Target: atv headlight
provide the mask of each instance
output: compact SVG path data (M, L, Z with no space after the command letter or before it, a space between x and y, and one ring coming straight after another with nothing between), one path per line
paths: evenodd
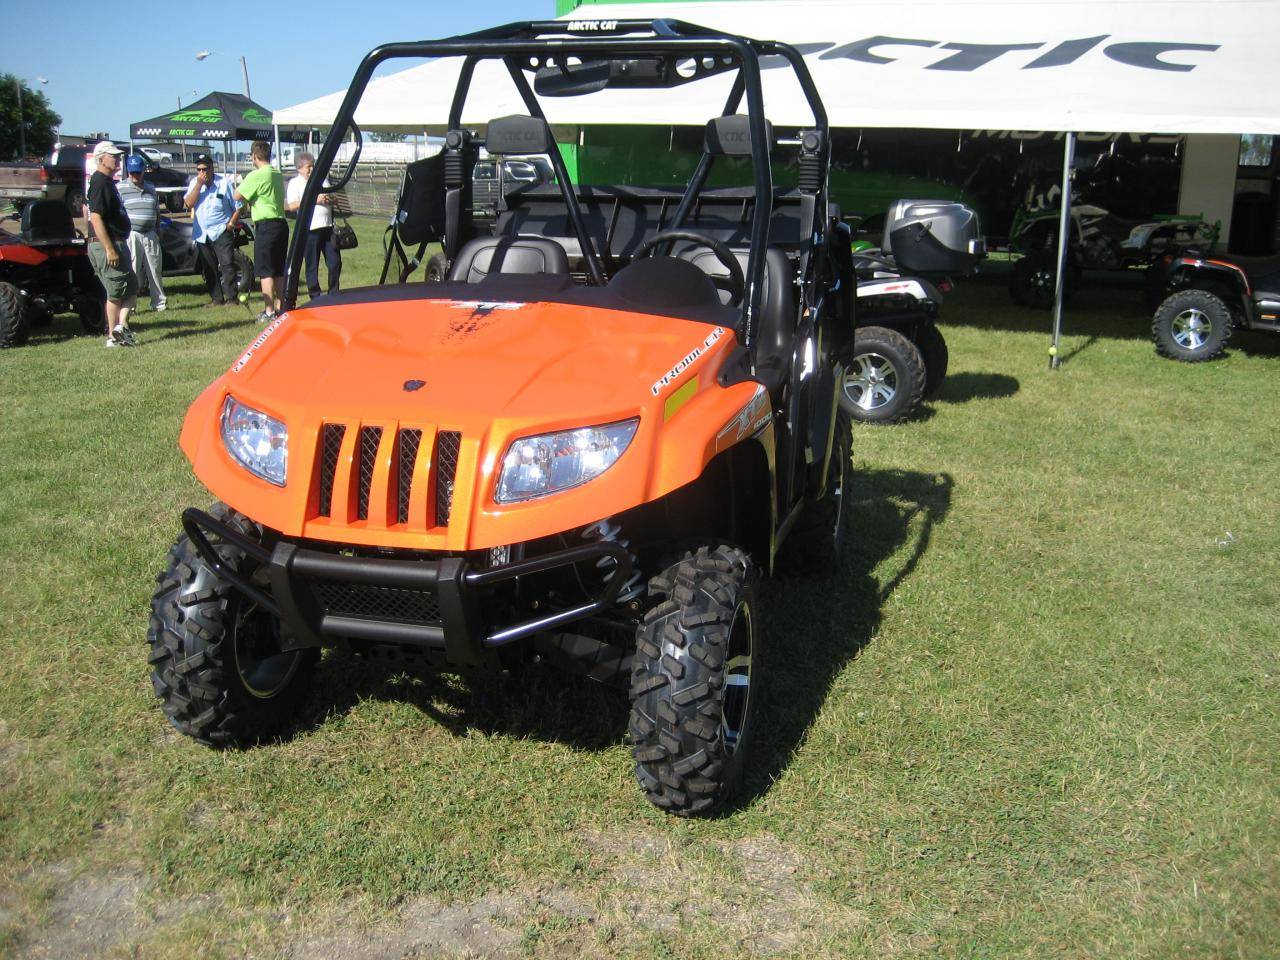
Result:
M636 418L621 422L523 438L513 442L505 455L495 497L500 504L527 500L562 491L583 484L600 475L615 463L627 448L640 422Z
M221 417L221 434L228 452L253 474L278 486L285 486L287 470L287 428L285 424L236 400L228 394L224 402Z

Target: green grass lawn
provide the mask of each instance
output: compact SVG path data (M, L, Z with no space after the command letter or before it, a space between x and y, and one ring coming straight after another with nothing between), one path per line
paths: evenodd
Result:
M171 280L170 310L136 316L139 349L105 350L68 316L0 358L0 956L63 943L64 955L140 957L417 956L1272 958L1280 951L1280 531L1280 338L1239 336L1224 361L1190 366L1155 357L1137 285L1091 277L1066 317L1062 369L1047 370L1048 316L1012 307L999 278L966 283L943 312L953 367L939 397L912 423L854 430L856 547L832 583L769 582L762 734L746 799L722 819L683 823L650 809L632 780L623 693L556 675L474 685L327 656L293 738L246 752L212 752L175 734L152 697L146 660L147 601L184 506L209 502L175 443L186 405L259 330L245 307L207 308L198 282ZM358 220L362 246L346 255L348 285L377 279L381 224Z

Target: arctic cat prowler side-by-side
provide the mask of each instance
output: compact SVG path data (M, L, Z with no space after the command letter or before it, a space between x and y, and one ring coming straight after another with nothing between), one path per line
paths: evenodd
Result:
M934 395L945 380L949 359L947 344L936 324L945 289L951 289L953 277L970 273L987 253L976 213L962 204L946 201L898 200L887 211L880 247L865 247L852 254L857 281L857 330L845 364L840 403L854 421L873 423L896 423L910 416L924 400Z
M269 739L293 721L321 647L463 671L513 671L536 659L628 684L635 774L649 801L676 814L709 814L733 796L757 731L763 636L758 577L784 567L821 576L838 571L848 523L851 424L836 402L856 306L848 230L827 202L829 143L826 114L801 57L791 46L727 35L679 21L521 22L461 38L381 46L362 61L307 186L290 252L285 299L288 307L192 405L182 428L180 445L218 505L188 509L153 598L150 638L154 686L174 727L210 746L235 746ZM337 191L356 167L331 170L341 137L361 138L352 118L374 68L392 59L458 57L444 150L415 170L397 216L409 242L441 241L450 265L445 280L350 289L294 307L311 208L326 176ZM540 98L623 91L679 97L685 84L724 84L723 111L709 118L698 167L683 190L573 183L551 135ZM546 156L554 182L515 184L478 226L470 193L481 145L489 156ZM793 74L812 117L796 138L774 139L759 78L764 60ZM497 64L526 112L464 124L471 74ZM726 162L750 166L751 188L708 189L712 168ZM770 155L782 153L793 183L776 183Z

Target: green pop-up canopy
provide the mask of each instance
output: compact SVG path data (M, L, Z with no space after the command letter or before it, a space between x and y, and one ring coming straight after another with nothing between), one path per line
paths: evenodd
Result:
M270 141L273 137L272 113L243 95L224 92L213 92L187 106L152 119L130 124L130 139L211 140L231 141L264 140ZM280 136L285 139L294 139L294 129L280 130ZM305 130L301 135L305 139Z

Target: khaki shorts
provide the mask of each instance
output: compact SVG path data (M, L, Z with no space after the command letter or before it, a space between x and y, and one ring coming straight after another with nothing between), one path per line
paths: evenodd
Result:
M88 254L95 273L104 287L109 300L122 303L133 307L137 292L137 279L126 244L122 241L116 241L114 245L119 257L118 265L113 268L107 263L106 250L100 242L93 240L88 247Z

